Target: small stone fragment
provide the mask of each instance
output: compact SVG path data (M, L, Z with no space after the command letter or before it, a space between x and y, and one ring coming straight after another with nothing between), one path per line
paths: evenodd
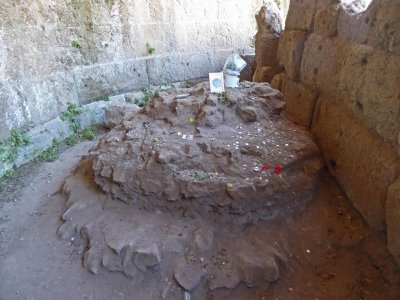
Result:
M238 256L239 266L242 276L242 281L249 287L259 286L262 282L272 282L276 281L279 277L279 268L276 262L274 257L269 256L265 257L258 256L250 251L248 252L242 253Z
M221 288L233 289L239 284L240 280L240 275L237 269L222 271L213 276L212 280L210 282L210 288L211 290L215 290Z
M238 105L237 111L242 119L245 123L251 122L255 122L257 119L257 114L254 108L250 106L240 107Z
M155 158L156 156L156 159L157 163L161 164L165 164L165 165L175 161L179 158L178 157L174 152L164 149L157 151Z
M135 264L141 271L145 272L148 268L152 268L160 264L161 260L161 255L159 249L159 247L155 244L149 245L151 246L136 249L135 251L133 260Z
M97 274L99 270L100 265L101 257L99 253L94 247L91 248L85 252L83 259L83 264L86 270L94 274Z
M190 97L190 94L181 94L179 95L178 95L174 98L179 100L181 99L184 99Z
M211 249L213 245L214 239L214 234L211 228L207 227L208 228L200 228L195 232L193 242L193 249L196 253L200 255Z
M186 291L191 291L195 289L200 284L202 279L205 275L207 271L203 268L197 265L185 263L181 263L176 267L175 271L174 276L179 285L183 287Z
M123 270L122 261L122 257L119 257L114 251L107 247L103 254L102 264L105 269L111 272L121 271Z
M123 272L126 276L130 278L134 278L140 272L137 267L134 263L132 259L132 250L129 248L128 247L122 260Z
M66 241L70 239L76 232L76 228L74 223L70 222L66 222L59 227L57 231L57 236L58 238Z
M216 106L218 102L218 96L214 94L210 94L207 99L206 102L207 105L212 106Z

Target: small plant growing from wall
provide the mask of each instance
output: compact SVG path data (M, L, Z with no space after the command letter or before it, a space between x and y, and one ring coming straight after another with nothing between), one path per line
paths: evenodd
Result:
M55 161L58 157L61 150L62 143L59 141L55 139L56 140L53 140L52 146L46 150L40 153L40 154L38 157L38 159L42 161L46 161L50 162Z
M0 141L0 156L7 154L5 157L0 157L0 162L5 162L12 163L15 152L18 147L29 144L30 142L30 137L26 135L20 131L16 129L12 129L11 132L10 136L7 140Z
M192 87L192 86L189 81L186 80L182 82L181 87L184 88L188 88Z
M83 108L80 106L72 103L68 103L68 106L66 111L61 114L61 120L70 122L70 126L72 130L76 133L80 130L79 125L77 122L79 115L83 112Z
M71 43L72 47L79 49L82 48L82 44L81 41L77 40L73 40Z
M17 149L25 145L29 144L31 140L29 136L22 132L16 129L12 129L10 133L10 137L8 139L0 141L0 163L4 163L12 166L17 156ZM8 171L3 176L7 177L12 175L13 171L12 169Z
M30 137L26 135L20 131L15 129L12 129L11 132L11 136L9 140L13 145L17 147L28 144L30 141Z
M66 111L61 114L61 120L70 122L70 127L73 132L71 136L66 139L66 145L74 145L79 142L81 138L89 140L94 140L96 136L92 128L87 128L82 130L78 121L79 116L85 111L82 106L71 103L69 103Z
M94 140L96 136L92 128L87 128L83 130L82 130L80 134L81 137L88 140Z
M134 103L140 107L142 107L146 105L149 100L150 100L156 95L157 91L153 90L150 88L145 88L141 91L143 91L144 97L139 99L135 99Z
M146 45L148 53L151 55L153 55L156 51L157 50L148 43Z

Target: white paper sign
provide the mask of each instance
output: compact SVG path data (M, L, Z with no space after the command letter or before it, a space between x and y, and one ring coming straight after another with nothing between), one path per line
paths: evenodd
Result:
M222 72L220 73L209 73L210 87L210 91L213 93L222 93L225 91L224 84L224 76Z

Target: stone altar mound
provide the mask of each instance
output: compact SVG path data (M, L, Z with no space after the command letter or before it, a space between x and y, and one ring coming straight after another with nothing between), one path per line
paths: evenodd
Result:
M115 126L82 161L75 174L67 179L63 189L67 199L67 209L63 216L65 223L57 230L60 237L66 239L79 235L87 246L83 261L84 266L95 274L103 267L109 271L119 271L132 278L156 273L167 278L174 277L177 283L189 293L202 283L211 291L222 288L233 289L241 282L250 287L263 283L276 281L279 277L279 265L284 262L287 249L273 245L272 235L255 239L250 228L265 220L277 220L288 217L305 206L312 198L322 164L317 147L313 141L310 133L296 126L284 117L284 104L281 93L268 85L245 82L238 88L219 95L210 94L206 82L191 88L160 92L141 109L131 105L109 109L106 122ZM160 294L170 294L171 281Z

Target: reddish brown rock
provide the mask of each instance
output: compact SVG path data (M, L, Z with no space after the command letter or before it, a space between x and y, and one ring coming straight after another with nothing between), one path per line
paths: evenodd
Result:
M286 73L290 78L294 80L298 80L300 75L300 70L303 52L304 48L304 44L308 35L308 33L304 31L291 31L287 30L282 33L279 44L278 58L280 63L284 68Z
M309 36L305 44L302 61L300 78L301 82L309 86L315 85L314 86L322 92L320 93L331 97L336 97L340 70L345 52L349 44L343 40L335 38L333 39L322 36L314 33Z
M337 34L337 23L339 12L339 7L341 6L337 5L329 5L323 6L316 11L314 22L314 32L322 35L332 37Z
M289 79L285 80L284 93L284 99L286 103L286 108L285 113L287 117L295 123L301 126L310 127L316 103L317 98L317 94L315 89Z
M289 10L286 21L286 30L299 30L312 31L312 27L316 10L316 0L294 0L290 2Z
M399 265L400 263L400 238L399 234L400 230L400 180L398 179L388 188L388 194L386 206L386 219L387 227L388 247L391 253L396 260Z
M282 30L282 18L277 4L273 0L264 1L264 4L260 11L256 16L258 29L255 40L256 55L255 60L256 68L253 77L253 81L258 82L270 82L275 75L281 72L278 63L277 54L279 43L279 36Z
M321 148L324 157L331 172L340 182L349 197L371 227L382 231L385 227L387 190L397 177L399 173L399 161L395 149L389 146L371 130L366 128L359 122L345 109L322 97L318 101L312 127L315 138Z
M232 217L243 223L255 221L259 218L267 218L285 210L285 203L298 204L309 199L315 177L304 173L302 164L296 163L306 155L318 155L318 151L309 134L297 128L281 116L284 106L280 98L280 92L272 89L268 84L253 84L230 91L214 106L208 106L209 95L205 93L183 99L176 99L175 92L163 92L151 100L141 113L132 118L106 136L92 153L94 176L96 183L107 193L116 198L148 210L158 209L164 211L173 209L172 214L189 208L199 212L204 216L214 218L219 215L218 220L225 220ZM283 170L291 166L291 171L281 178L272 172L263 172L261 168L263 163L280 164ZM303 152L297 152L293 146L298 143L306 145ZM288 193L284 187L288 185L296 189L296 193ZM267 203L260 199L277 195ZM230 183L234 183L230 190L225 187ZM294 182L309 182L301 186ZM166 198L174 201L167 204Z

